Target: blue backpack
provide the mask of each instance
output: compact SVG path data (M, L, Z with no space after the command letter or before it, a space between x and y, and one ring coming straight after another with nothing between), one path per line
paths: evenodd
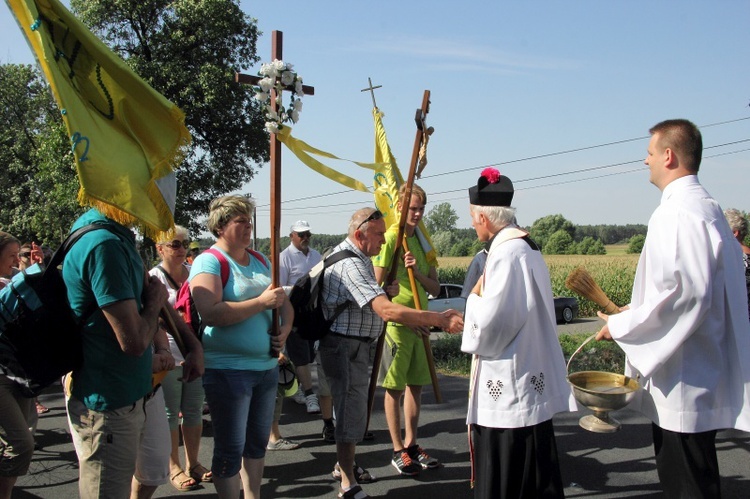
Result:
M65 374L78 368L83 361L81 331L82 324L97 308L94 304L84 315L84 320L78 321L71 310L67 296L67 290L59 268L70 248L88 231L108 228L104 225L95 223L83 227L71 233L52 257L48 267L36 264L15 275L9 284L0 291L0 372L19 384L24 395L30 397L38 395L42 390Z

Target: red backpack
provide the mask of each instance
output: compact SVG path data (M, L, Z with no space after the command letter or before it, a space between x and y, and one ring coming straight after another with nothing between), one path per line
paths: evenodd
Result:
M205 326L201 324L201 319L194 302L190 288L189 282L187 279L181 286L177 294L174 307L182 316L186 324L191 327L198 338L202 339ZM222 252L212 248L210 248L202 252L213 255L218 261L220 265L220 275L223 290L228 281L230 269L228 261ZM270 268L263 256L259 253L251 249L247 249L248 253L260 261L268 268Z

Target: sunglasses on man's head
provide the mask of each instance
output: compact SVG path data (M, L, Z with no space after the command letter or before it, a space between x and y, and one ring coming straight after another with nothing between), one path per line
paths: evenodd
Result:
M378 210L376 210L371 214L362 222L357 226L356 230L358 230L364 225L371 221L379 220L383 218L383 214Z
M174 240L170 243L165 243L164 245L172 249L176 250L180 248L181 247L185 249L188 249L191 241L187 240L180 241L178 240Z

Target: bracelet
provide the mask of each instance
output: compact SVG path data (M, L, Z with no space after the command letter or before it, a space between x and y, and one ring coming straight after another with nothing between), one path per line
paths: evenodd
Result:
M167 352L167 353L171 354L171 350L164 348L159 348L155 350L155 353L163 352Z

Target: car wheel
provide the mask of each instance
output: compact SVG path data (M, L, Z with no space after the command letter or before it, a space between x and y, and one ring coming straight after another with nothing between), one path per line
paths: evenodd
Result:
M567 306L563 308L561 315L562 319L564 323L570 323L573 319L573 312L571 308L572 307L567 307Z

